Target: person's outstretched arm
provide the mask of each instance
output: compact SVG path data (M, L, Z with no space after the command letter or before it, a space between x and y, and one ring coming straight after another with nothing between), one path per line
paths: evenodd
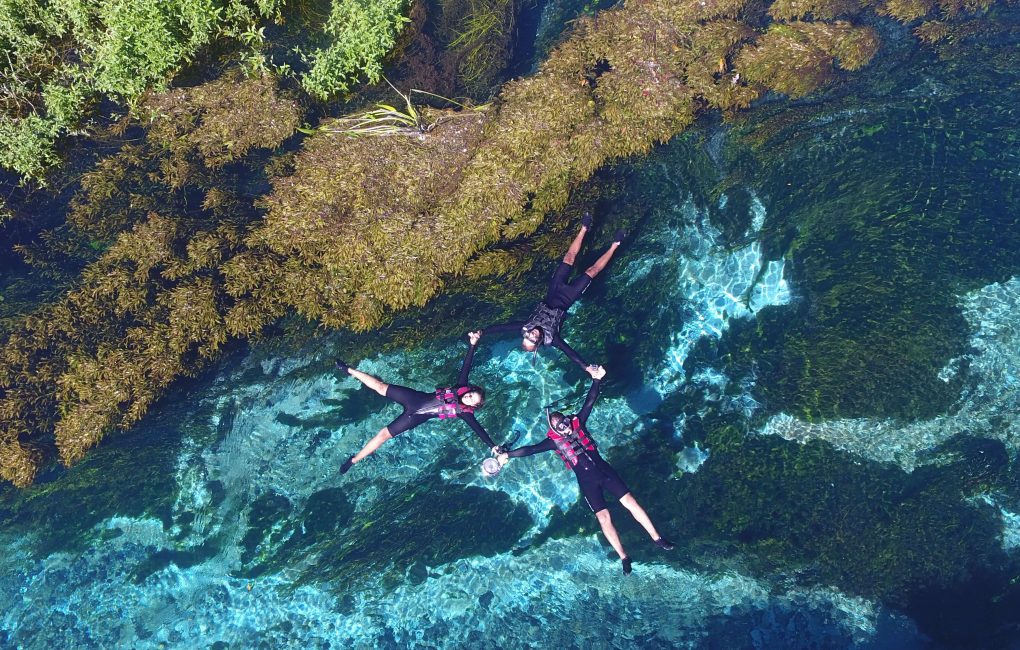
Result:
M582 427L586 427L588 418L599 395L600 387L600 379L595 377L589 390L584 403L577 415L579 421Z
M585 360L562 339L562 337L557 334L552 341L552 345L563 351L566 356L583 369L587 370L589 366Z
M471 332L469 335L469 348L463 361L457 382L458 386L467 385L469 375L473 362L474 355L480 335L478 332Z
M489 449L493 449L497 446L486 431L477 420L472 413L463 413L459 415L460 419L464 420Z
M538 444L520 447L510 451L505 454L509 457L521 457L528 456L547 451L551 451L555 449L555 444L551 439L547 438Z

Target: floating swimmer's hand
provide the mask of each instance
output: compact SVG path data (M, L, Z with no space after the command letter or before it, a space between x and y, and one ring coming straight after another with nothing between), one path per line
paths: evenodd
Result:
M496 458L499 463L501 467L506 465L509 461L509 457L507 453L501 453L496 456Z
M472 346L477 345L480 339L482 334L481 329L476 331L472 331L468 333L468 337L469 341Z
M591 364L586 369L590 376L596 379L600 380L606 375L606 371L604 367L596 364Z

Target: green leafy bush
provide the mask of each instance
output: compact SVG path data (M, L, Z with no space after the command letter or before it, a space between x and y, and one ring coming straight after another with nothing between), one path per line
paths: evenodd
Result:
M4 51L0 71L0 165L37 181L58 158L53 147L59 135L75 131L92 103L105 96L132 104L149 88L163 88L176 71L191 60L201 48L219 36L238 37L278 11L281 0L55 0L0 0L0 49Z
M409 5L408 0L334 0L330 15L325 26L326 33L333 39L328 47L314 50L307 58L311 65L310 70L302 77L301 82L305 90L319 99L326 100L338 93L347 92L362 75L372 84L380 80L382 72L382 60L395 47L401 28L410 20L404 15Z

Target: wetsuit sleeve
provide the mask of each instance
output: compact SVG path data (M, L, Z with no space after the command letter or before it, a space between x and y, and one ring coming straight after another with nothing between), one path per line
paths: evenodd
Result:
M552 345L558 348L565 353L566 356L583 369L586 369L588 365L586 361L575 351L558 335L552 340Z
M467 423L475 433L489 449L496 446L484 428L482 427L473 414L467 413L462 413L459 417Z
M599 395L600 387L600 380L594 379L586 397L585 401L577 416L583 428L586 427L588 418Z
M491 326L487 327L482 330L483 335L494 335L504 334L509 332L513 332L520 334L527 321L515 321Z
M521 457L528 456L547 451L551 451L555 449L555 444L551 439L547 438L539 443L532 445L522 447L508 452L508 457Z
M457 381L459 386L468 385L468 378L473 362L474 354L477 346L469 344L469 348L464 359Z

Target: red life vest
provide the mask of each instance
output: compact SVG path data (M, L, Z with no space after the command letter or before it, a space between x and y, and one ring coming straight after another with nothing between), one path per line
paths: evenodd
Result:
M547 437L552 440L556 446L556 452L564 462L569 470L578 464L578 456L586 451L596 451L596 446L582 427L578 418L574 416L570 420L571 434L561 434L550 427L547 431Z
M461 404L460 398L466 393L471 391L473 387L467 386L462 386L455 388L451 387L439 388L436 391L436 399L438 403L434 409L434 411L440 419L446 419L455 418L462 413L473 413L475 409L471 407Z

